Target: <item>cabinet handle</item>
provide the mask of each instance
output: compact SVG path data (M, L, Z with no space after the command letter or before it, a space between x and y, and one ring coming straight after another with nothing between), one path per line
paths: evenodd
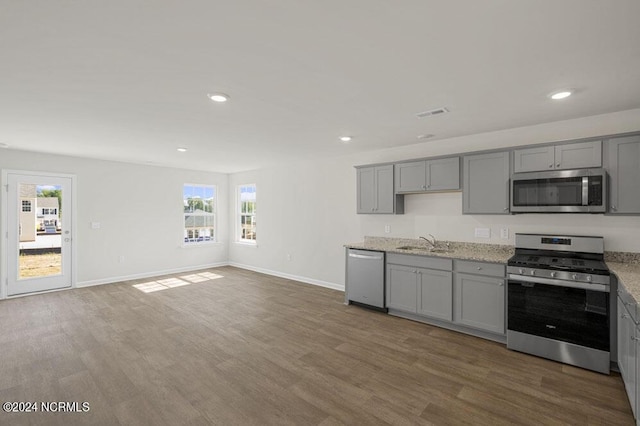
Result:
M553 164L549 164L549 168L553 168Z
M630 337L631 341L634 341L639 340L639 339L633 336Z
M502 210L504 211L508 211L509 209L509 207L506 207Z
M624 314L624 312L621 316L622 319L624 319L628 318L627 314Z
M424 184L422 187L423 190L427 188L426 187Z
M504 282L503 281L499 281L498 284L499 286L503 286Z
M613 206L612 204L611 209L615 211L616 210L617 210L616 206L614 204Z
M477 267L478 272L479 271L482 270L482 267Z
M559 168L561 165L560 163L556 163L558 164L555 166Z
M374 211L376 210L373 208L371 208L372 213Z

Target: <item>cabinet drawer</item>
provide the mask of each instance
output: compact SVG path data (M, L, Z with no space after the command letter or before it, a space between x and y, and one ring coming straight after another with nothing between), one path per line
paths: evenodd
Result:
M406 255L402 254L388 253L387 258L387 264L394 264L420 268L435 269L451 271L453 262L452 259L433 257L414 255Z
M491 263L470 261L456 260L455 264L455 268L456 272L499 277L505 277L505 265L501 264L497 264Z

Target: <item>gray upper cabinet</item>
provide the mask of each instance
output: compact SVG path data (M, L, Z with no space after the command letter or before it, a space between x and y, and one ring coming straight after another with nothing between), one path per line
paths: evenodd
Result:
M427 269L418 269L418 303L417 312L420 314L448 321L452 321L453 280L452 279L452 272Z
M602 141L591 141L589 142L575 143L514 150L514 173L535 171L602 167Z
M395 164L395 176L396 185L395 189L397 193L409 193L435 191L456 190L460 189L460 157L447 158Z
M396 203L397 198L394 192L394 173L393 165L383 165L381 166L363 167L357 169L357 213L362 214L385 214L402 213L402 203Z
M610 180L609 191L609 213L622 214L640 214L640 136L631 136L629 137L614 138L606 141L606 152Z
M501 277L494 277L456 273L455 280L455 316L454 321L459 324L490 332L501 334L505 334L505 279Z
M463 157L463 214L509 214L509 180L510 176L509 161L509 151L484 154L472 155Z
M395 188L396 192L420 192L426 190L426 161L415 161L417 162L401 163L395 165L396 181L396 187Z

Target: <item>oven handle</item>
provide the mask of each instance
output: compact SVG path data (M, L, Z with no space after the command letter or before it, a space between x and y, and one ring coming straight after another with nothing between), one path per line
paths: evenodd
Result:
M508 277L509 280L524 282L526 283L543 284L581 289L610 293L610 288L608 285L598 284L591 284L559 280L539 277L532 277L513 274L509 274Z

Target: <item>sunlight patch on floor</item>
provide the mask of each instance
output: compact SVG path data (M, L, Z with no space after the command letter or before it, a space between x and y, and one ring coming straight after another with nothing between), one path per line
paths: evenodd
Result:
M151 281L132 285L136 289L145 293L150 293L167 289L189 285L193 283L199 283L219 278L223 278L223 276L209 272L202 272L183 276L179 278L175 277Z

